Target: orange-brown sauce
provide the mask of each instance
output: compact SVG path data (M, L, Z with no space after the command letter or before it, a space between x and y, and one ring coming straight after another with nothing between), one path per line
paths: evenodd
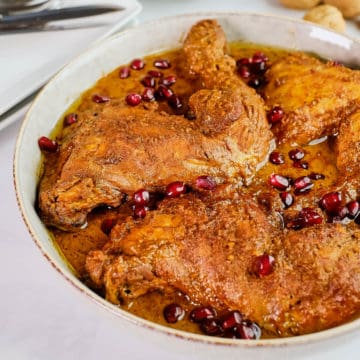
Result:
M80 112L90 108L96 108L92 100L93 94L100 94L115 98L125 99L126 95L131 92L141 93L144 87L141 83L141 79L146 75L149 70L156 69L151 65L155 59L162 58L169 59L172 64L171 69L161 70L165 75L176 75L177 81L171 88L186 101L198 86L197 81L187 78L184 74L181 49L168 52L146 57L146 65L144 69L139 71L132 70L129 78L120 80L119 73L120 67L101 79L90 89L81 96L67 112ZM117 209L99 209L91 213L88 217L88 226L84 229L80 229L74 232L65 232L58 229L51 229L56 244L79 278L86 282L87 278L84 266L86 256L90 250L99 249L108 241L108 237L101 229L101 224L104 219L111 217L124 218L131 215L130 205L125 205ZM328 187L336 180L337 172L334 162L334 155L328 142L324 140L321 144L303 147L305 158L309 165L308 169L293 168L292 162L287 156L290 146L283 146L276 149L285 155L286 160L284 165L274 165L269 162L258 172L256 178L250 186L252 193L263 187L272 173L279 173L294 178L314 172L324 174L326 179L314 182L315 188ZM167 324L163 316L163 310L166 305L173 302L181 304L188 313L193 306L187 297L177 292L170 294L162 294L155 292L135 300L126 307L129 312L154 322L190 332L200 333L198 325L191 322L186 318L173 325ZM272 62L289 51L243 43L232 43L229 50L235 59L252 56L255 51L262 50ZM63 129L61 120L57 129L57 137L61 140L62 133L71 131L71 126ZM175 112L163 101L159 109L171 113ZM51 161L45 161L45 166L51 166ZM268 337L265 333L263 337Z

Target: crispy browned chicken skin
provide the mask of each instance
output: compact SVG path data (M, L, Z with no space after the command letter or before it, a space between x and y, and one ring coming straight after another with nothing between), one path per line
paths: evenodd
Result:
M354 112L360 110L360 72L349 69L332 62L324 63L303 53L298 53L282 58L273 64L267 73L267 84L265 88L265 99L268 106L281 106L285 114L283 119L272 128L279 142L304 145L311 141L326 135L332 135L337 133L339 124Z
M234 73L234 61L224 53L226 42L224 33L216 21L203 21L192 28L185 42L185 52L191 70L202 78L205 86L212 90L201 90L190 98L190 103L198 119L191 123L181 116L172 116L164 113L126 106L115 101L109 102L96 117L91 113L83 114L82 123L69 135L63 139L55 172L45 175L46 180L40 182L39 206L42 219L48 224L63 227L79 226L85 223L87 214L98 205L119 206L123 193L131 193L143 187L150 189L163 186L176 179L190 183L198 176L205 174L227 181L248 182L267 157L272 139L272 134L267 123L263 101L254 91L239 80ZM202 67L206 57L208 66ZM203 38L208 39L204 44Z
M308 333L328 328L347 320L360 308L360 256L358 252L359 234L348 227L338 224L329 224L297 231L280 231L270 224L269 220L252 199L242 193L233 193L231 201L227 192L220 196L216 192L207 196L186 195L180 199L166 199L157 210L150 212L145 219L137 221L130 218L125 222L120 223L112 230L111 240L103 249L88 254L86 266L94 284L105 287L106 299L116 304L129 301L133 298L156 289L165 291L169 285L184 292L194 301L203 304L209 304L221 309L238 309L247 317L269 331L281 336ZM275 259L275 269L272 274L260 278L252 273L252 266L255 256L271 253Z

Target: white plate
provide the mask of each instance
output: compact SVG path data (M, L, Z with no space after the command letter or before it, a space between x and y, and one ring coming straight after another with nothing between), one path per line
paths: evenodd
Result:
M117 31L141 11L141 6L137 0L112 0L105 3L108 5L124 6L125 10L98 16L75 20L66 23L58 22L53 26L69 26L69 29L54 31L49 30L34 32L12 32L0 34L0 77L1 81L0 98L0 115L36 91L48 81L50 77L69 61L82 52L91 44L101 40ZM17 120L25 110L18 109L10 113L6 113L7 116L0 116L0 130ZM73 0L62 0L50 3L55 7L83 5L85 1ZM100 4L104 2L96 0L87 0L86 4ZM85 22L89 26L80 28L73 28Z
M159 344L170 353L184 353L184 359L197 351L202 352L203 358L212 359L258 358L265 359L276 358L285 359L291 347L292 359L302 357L311 358L312 354L310 345L315 342L327 341L333 344L340 343L347 332L360 329L360 320L356 320L341 326L314 334L281 339L266 339L258 341L245 340L241 341L219 338L213 338L179 331L161 326L139 318L111 304L94 293L76 278L54 247L46 228L38 217L34 207L36 196L37 178L36 174L41 156L36 140L43 135L49 134L62 114L81 93L90 87L102 76L122 64L127 63L134 58L180 46L191 25L200 19L209 18L218 18L226 33L229 40L241 40L315 52L322 56L343 62L360 65L360 43L347 37L308 23L272 16L232 12L230 13L214 13L192 14L159 20L122 32L103 42L99 43L67 66L46 85L34 102L21 127L16 147L14 166L15 186L19 205L27 226L36 243L49 262L62 274L65 279L100 306L114 314L119 325L139 339L146 337ZM74 297L74 307L81 309L81 305Z

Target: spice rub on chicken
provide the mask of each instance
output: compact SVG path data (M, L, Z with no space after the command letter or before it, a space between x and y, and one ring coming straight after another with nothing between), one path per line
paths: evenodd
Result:
M202 78L205 88L191 96L189 103L195 114L196 120L192 122L181 116L170 115L149 109L134 108L111 101L107 104L94 116L89 112L79 127L69 137L62 140L56 174L52 173L51 180L40 182L39 206L42 219L48 224L63 227L79 226L85 223L87 214L100 205L119 206L123 194L130 194L142 187L151 188L161 187L175 179L191 183L199 175L207 173L223 181L249 182L268 155L273 136L267 123L263 100L255 91L243 83L235 74L234 60L225 54L226 42L225 35L216 21L208 20L199 23L192 28L185 42L184 52L191 72ZM203 62L206 57L208 66L203 67Z
M332 61L325 63L311 56L301 53L296 53L283 58L274 63L266 74L267 84L263 92L267 106L280 106L284 112L284 118L278 123L272 129L277 138L278 142L305 145L311 141L322 137L337 134L340 123L353 113L360 111L360 72L352 70Z
M165 291L171 285L188 295L196 303L211 305L218 309L239 309L245 316L273 334L285 336L314 332L334 326L350 318L360 307L360 255L358 251L360 233L340 224L323 225L294 232L290 230L280 231L278 226L274 226L252 198L241 193L232 193L232 198L228 199L229 194L218 189L206 195L189 194L180 198L163 200L158 210L150 211L144 220L129 219L113 227L111 240L103 249L91 252L87 257L86 266L93 282L100 287L104 287L106 299L116 304L129 302L140 295L156 290ZM256 265L257 261L268 256L275 260L272 268L260 273Z

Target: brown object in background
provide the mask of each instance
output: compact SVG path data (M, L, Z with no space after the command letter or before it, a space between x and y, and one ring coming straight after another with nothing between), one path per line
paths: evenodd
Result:
M280 3L285 6L290 8L299 9L309 9L317 5L322 1L320 0L280 0Z
M342 14L339 9L334 6L330 5L320 5L309 10L304 16L303 19L317 24L322 25L336 31L341 32L345 32L346 24Z
M330 5L334 6L339 9L342 13L344 17L348 18L352 18L360 14L360 0L324 0L324 3Z

